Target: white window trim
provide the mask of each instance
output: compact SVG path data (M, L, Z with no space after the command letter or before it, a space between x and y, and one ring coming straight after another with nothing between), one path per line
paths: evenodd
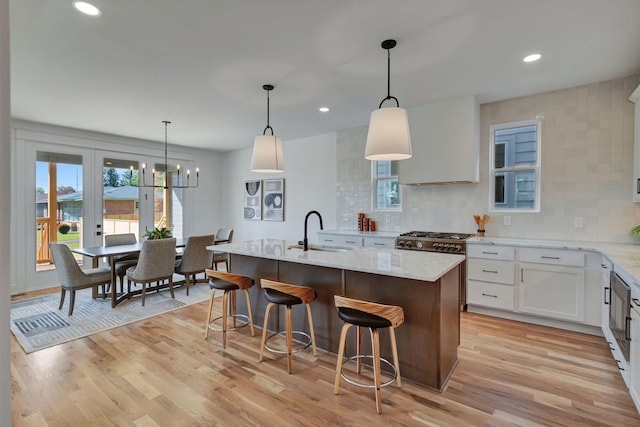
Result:
M541 141L542 131L542 118L490 125L489 130L490 134L489 151L489 212L500 213L536 213L540 212L541 180L541 157L542 145ZM495 169L495 133L497 130L528 126L537 126L536 135L536 166L528 166L506 167ZM494 177L496 172L517 172L519 171L534 171L536 185L535 190L535 203L533 208L527 209L495 208L495 181Z
M400 196L400 206L397 208L393 208L381 209L377 207L377 185L378 181L389 180L395 179L398 182L398 176L396 175L386 177L382 177L378 178L377 173L377 161L371 161L371 175L370 173L371 180L370 184L371 190L371 208L372 212L402 212L402 207L404 203L404 186L399 184L399 181L398 185Z

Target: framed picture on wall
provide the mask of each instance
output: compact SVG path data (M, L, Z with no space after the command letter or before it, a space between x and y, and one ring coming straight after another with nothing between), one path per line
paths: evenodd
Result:
M279 179L273 179L263 180L263 220L276 221L284 221L284 178Z
M262 220L262 183L259 179L253 181L246 181L244 188L244 219L251 220Z

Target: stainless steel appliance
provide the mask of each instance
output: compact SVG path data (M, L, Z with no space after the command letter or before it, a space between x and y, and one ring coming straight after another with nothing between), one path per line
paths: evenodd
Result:
M472 234L463 233L435 232L413 231L401 234L396 239L396 249L401 249L423 251L457 254L465 255L466 251L466 239L475 236ZM464 261L460 266L460 306L461 310L466 310L466 265Z
M630 355L630 323L631 293L630 288L619 275L612 271L611 273L610 286L609 313L609 327L626 360L629 361Z

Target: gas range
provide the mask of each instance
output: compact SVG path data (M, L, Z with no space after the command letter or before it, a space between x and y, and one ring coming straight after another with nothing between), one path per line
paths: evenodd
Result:
M465 240L474 236L473 234L461 233L433 232L411 231L411 232L400 234L396 239L396 249L401 249L425 251L460 254L464 254L466 250L466 245Z

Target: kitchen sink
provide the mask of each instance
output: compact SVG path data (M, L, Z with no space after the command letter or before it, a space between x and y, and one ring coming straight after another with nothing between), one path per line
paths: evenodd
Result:
M307 247L309 251L314 251L337 252L347 252L352 250L352 247L339 246L325 245L319 245L311 244ZM299 244L297 245L292 245L287 247L287 249L298 249L302 250L304 246Z

